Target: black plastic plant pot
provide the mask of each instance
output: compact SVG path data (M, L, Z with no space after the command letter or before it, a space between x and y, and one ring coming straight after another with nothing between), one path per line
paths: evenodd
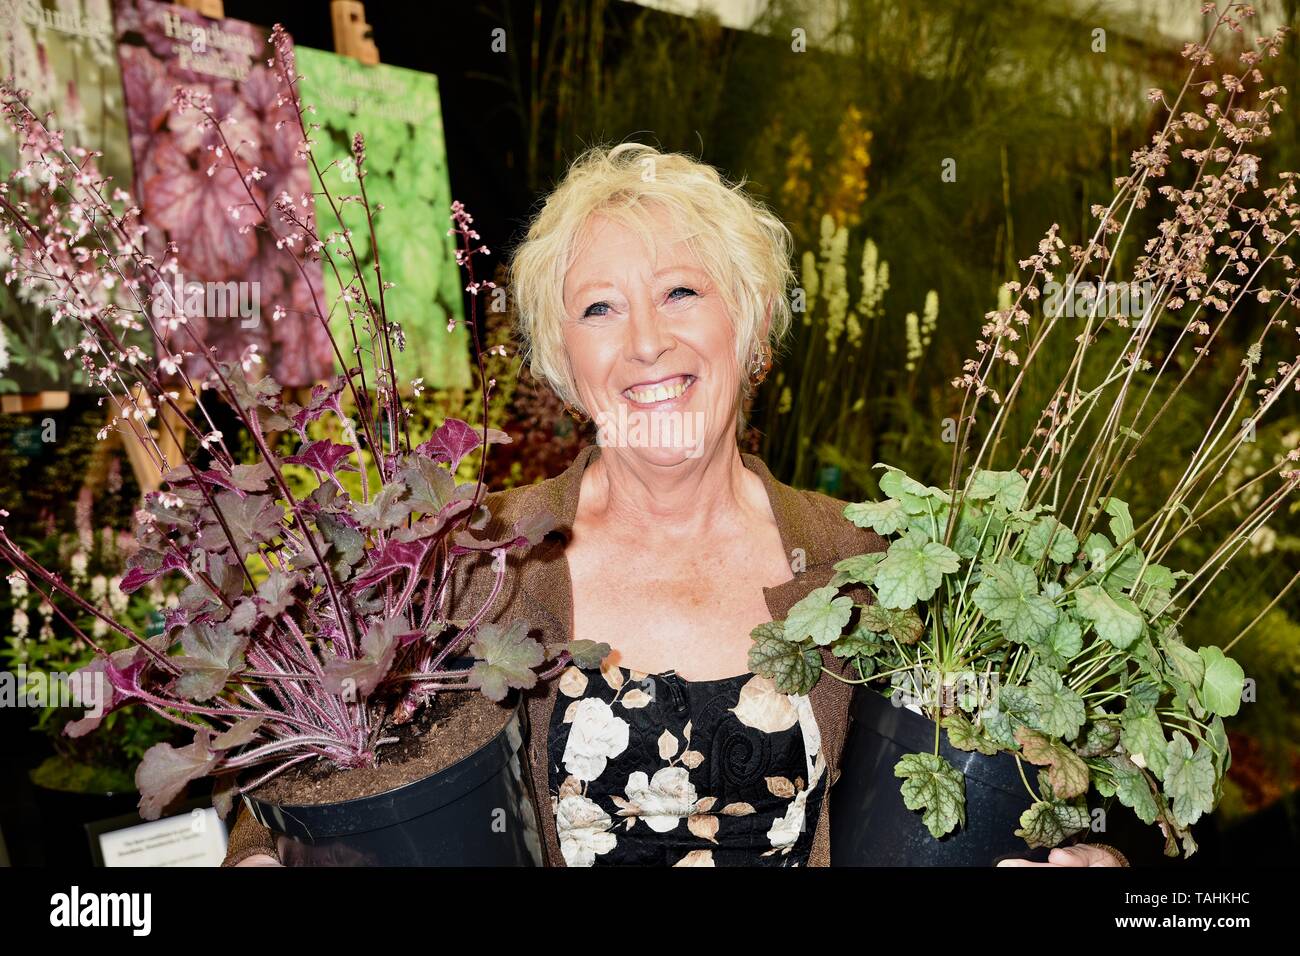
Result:
M939 754L965 776L966 824L940 839L933 838L922 821L921 812L906 808L900 788L903 781L894 775L895 763L907 753L934 752L935 728L933 720L893 703L877 691L859 685L851 702L849 727L841 759L841 774L830 791L831 823L831 866L921 866L988 867L1009 856L1045 862L1049 849L1030 849L1022 838L1015 835L1020 816L1032 803L1012 754L985 755L953 749L943 731Z
M531 791L525 742L527 713L519 702L505 726L492 740L452 765L432 775L379 794L336 803L305 806L272 804L247 794L244 798L254 817L276 834L278 856L286 866L539 866L543 864L536 804Z

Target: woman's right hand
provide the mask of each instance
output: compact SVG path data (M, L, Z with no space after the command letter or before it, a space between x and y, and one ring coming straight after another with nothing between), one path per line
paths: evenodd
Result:
M280 867L284 866L277 859L267 854L258 853L252 854L234 865L237 867L252 866L259 866Z

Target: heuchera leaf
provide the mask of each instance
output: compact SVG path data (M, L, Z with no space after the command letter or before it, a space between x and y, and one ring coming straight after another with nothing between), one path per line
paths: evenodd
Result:
M943 718L941 725L948 735L948 741L954 748L968 752L978 752L987 756L998 753L1000 749L997 743L986 736L960 712L955 712Z
M1014 732L1016 740L1020 743L1023 755L1028 761L1037 765L1049 767L1048 779L1056 796L1063 798L1072 798L1086 793L1089 781L1089 769L1082 759L1058 739L1027 727L1018 727Z
M431 546L428 540L419 540L406 542L390 539L378 554L372 555L370 568L352 582L354 588L362 589L378 583L401 571L417 573Z
M1210 713L1223 717L1236 715L1240 707L1245 680L1244 669L1234 660L1226 656L1218 646L1208 645L1199 648L1198 653L1205 663L1200 689L1201 702Z
M1121 718L1121 743L1125 750L1139 765L1148 768L1159 780L1164 778L1168 764L1168 744L1158 717L1150 710L1133 706L1131 699Z
M992 565L983 565L983 579L972 593L972 601L990 619L1001 623L1008 639L1022 643L1039 640L1045 636L1057 619L1058 611L1050 599L1040 594L1038 581L1032 569L1007 557Z
M214 503L221 512L230 531L236 553L242 558L254 550L258 544L272 540L279 533L283 512L268 495L249 495L245 497L230 491L221 491L214 497ZM216 520L205 528L200 543L205 548L211 545L210 550L221 551L230 547L231 541Z
M611 647L606 643L587 640L574 640L567 643L566 648L573 663L579 668L588 669L598 668L606 657L611 653Z
M181 636L181 645L185 654L170 658L182 671L175 684L175 693L182 697L201 702L211 699L223 690L231 675L243 667L243 655L248 643L247 636L234 633L228 624L210 625L196 622L187 628Z
M790 694L806 694L812 689L820 673L822 665L821 655L816 646L807 640L792 642L786 639L784 627L781 623L768 621L753 629L750 634L755 643L748 652L748 665L755 674L772 679L778 692Z
M371 624L361 642L362 659L333 658L325 665L322 685L327 692L355 700L371 693L389 673L399 645L398 637L406 633L406 623L399 618L391 618Z
M1210 750L1203 742L1198 745L1194 753L1186 736L1181 732L1175 731L1168 747L1169 764L1164 781L1165 791L1172 800L1172 810L1175 821L1184 827L1196 822L1203 814L1212 811L1214 803L1215 772Z
M869 528L882 535L888 535L898 532L907 526L908 516L899 500L888 499L882 502L865 502L846 505L843 512L845 517L859 528Z
M1037 801L1020 816L1020 828L1015 831L1016 835L1022 837L1030 847L1038 848L1055 847L1072 835L1088 828L1091 822L1087 809L1076 804L1053 801Z
M1121 650L1127 650L1142 634L1143 620L1141 612L1132 602L1121 596L1114 596L1100 585L1091 585L1079 589L1076 593L1076 607L1079 615L1092 622L1099 637Z
M1110 758L1110 762L1114 768L1114 779L1116 795L1122 804L1130 808L1147 825L1155 822L1159 814L1157 803L1147 779L1140 769L1122 754Z
M932 753L908 753L895 764L894 775L904 779L901 790L905 804L910 810L923 810L922 820L933 837L940 838L966 822L966 813L963 775L940 756Z
M215 766L220 755L210 749L210 731L205 727L195 732L194 742L184 747L176 748L167 743L157 743L146 751L136 772L135 781L140 794L139 811L144 820L157 820L166 806L179 794L190 781L205 775Z
M1037 728L1050 735L1068 740L1075 738L1085 722L1085 709L1083 701L1076 691L1064 683L1059 673L1043 665L1037 665L1033 671L1028 691L1035 707Z
M1016 471L1002 471L980 470L973 475L966 497L975 500L994 500L1009 511L1014 511L1019 507L1027 486L1027 480Z
M338 471L357 471L357 465L347 460L357 451L352 445L337 444L326 438L306 445L297 454L283 458L284 464L295 464L309 467L318 472L334 475Z
M470 684L478 687L485 696L496 702L503 701L510 688L530 689L536 685L537 676L533 668L543 663L546 656L541 644L528 636L528 624L515 620L506 631L493 624L485 624L479 628L471 644L470 652L477 658L470 671Z
M474 428L459 419L447 419L434 433L429 440L416 447L416 452L436 461L449 462L452 473L456 471L462 459L481 445L483 438L482 431ZM495 429L487 429L487 443L510 443L511 439L507 434Z
M960 566L959 555L937 542L926 541L924 536L914 531L892 543L886 556L877 567L875 578L879 603L888 608L902 609L930 599L938 588L945 574L956 572Z
M861 626L872 632L888 634L892 638L902 644L913 644L920 639L924 631L924 625L914 606L900 610L887 608L874 604L863 608L860 615Z
M817 645L827 645L839 637L851 617L853 604L849 597L837 596L837 588L826 586L813 590L791 608L784 624L784 634L787 641L799 643L810 636Z
M1035 561L1042 559L1045 553L1052 562L1059 564L1067 564L1073 561L1079 548L1078 539L1067 527L1054 517L1044 516L1036 521L1024 538L1024 548Z

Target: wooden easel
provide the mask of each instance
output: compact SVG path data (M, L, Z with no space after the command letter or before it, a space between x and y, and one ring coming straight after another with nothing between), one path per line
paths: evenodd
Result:
M219 19L224 17L224 5L223 0L175 0L176 5L193 10L207 17Z
M364 4L359 0L331 0L331 13L335 52L341 55L351 57L366 65L377 65L380 61L372 30L365 18Z

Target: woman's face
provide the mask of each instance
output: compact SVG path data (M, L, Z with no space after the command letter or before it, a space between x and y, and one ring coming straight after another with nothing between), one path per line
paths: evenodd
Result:
M648 463L670 465L716 450L722 442L733 439L740 392L733 323L722 297L685 242L660 239L657 250L647 249L635 231L598 215L588 225L586 239L565 278L563 293L565 309L564 342L580 401L600 431L600 444L620 448ZM656 211L656 237L671 235L670 220L665 210Z

